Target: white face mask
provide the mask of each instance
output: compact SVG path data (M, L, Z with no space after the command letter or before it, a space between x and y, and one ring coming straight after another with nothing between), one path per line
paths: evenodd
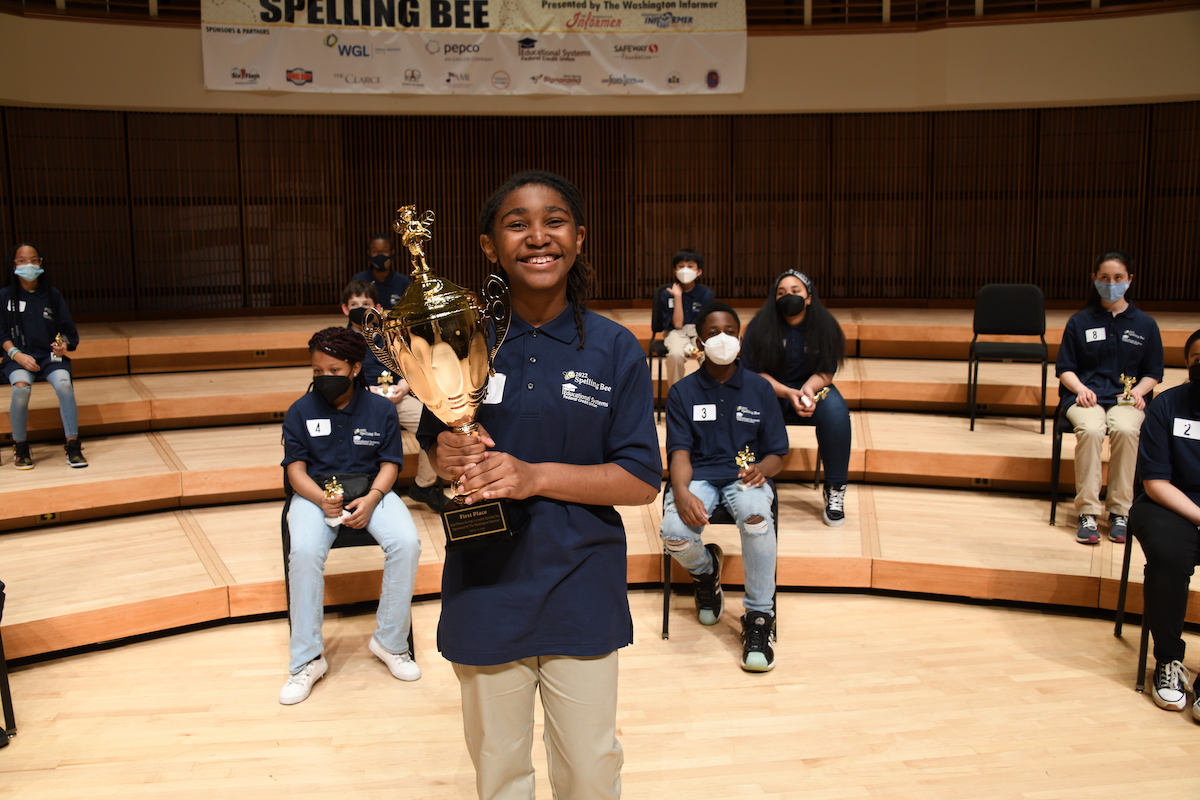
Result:
M689 267L681 267L677 269L675 274L678 281L682 284L689 284L693 282L698 275L698 271Z
M740 351L740 341L737 337L724 333L719 333L709 338L703 342L705 357L719 365L729 365L735 361Z

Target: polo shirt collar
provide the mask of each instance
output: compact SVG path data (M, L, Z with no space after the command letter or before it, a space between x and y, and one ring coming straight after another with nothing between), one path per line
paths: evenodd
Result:
M738 390L742 388L744 380L744 369L740 359L736 363L737 367L734 373L723 385ZM704 389L711 389L721 385L702 365L697 372L701 384Z
M547 335L565 344L574 344L579 336L575 324L573 304L569 303L567 308L555 319L537 329L539 333ZM516 338L534 330L534 326L514 314L508 338ZM586 309L582 314L587 315Z

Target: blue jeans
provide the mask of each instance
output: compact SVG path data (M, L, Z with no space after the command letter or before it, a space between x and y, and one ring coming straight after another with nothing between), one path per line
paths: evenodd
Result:
M25 442L27 435L28 409L31 392L31 386L35 379L34 374L22 369L16 369L9 373L9 380L12 385L10 408L10 419L13 439L17 442ZM78 437L78 411L73 389L70 370L64 368L41 373L54 389L57 394L65 438L72 439ZM28 385L17 386L22 382Z
M816 403L814 414L809 418L800 417L786 401L781 400L786 425L814 426L826 477L826 483L835 486L847 485L852 436L851 425L847 404L835 386L830 384L828 395Z
M289 566L291 634L289 671L294 675L323 653L322 625L324 606L324 565L337 531L325 524L323 509L303 497L294 495L287 515L291 541ZM393 492L388 492L376 508L367 526L368 531L384 550L383 581L374 636L388 653L402 653L408 650L408 637L411 623L410 606L422 546L415 525L404 503Z
M777 544L771 508L774 492L770 481L758 487L739 490L737 479L722 486L706 481L692 480L688 489L700 499L710 517L719 499L734 518L741 534L742 552L745 576L744 608L748 611L773 612ZM667 488L660 535L670 555L693 575L702 575L713 570L711 559L701 540L703 526L691 527L682 522L676 506L672 487ZM757 515L763 519L758 523L746 523L747 519Z

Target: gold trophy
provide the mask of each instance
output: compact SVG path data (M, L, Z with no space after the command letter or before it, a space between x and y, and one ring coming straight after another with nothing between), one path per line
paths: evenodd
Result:
M413 283L401 299L383 318L373 309L367 309L361 327L369 347L388 369L407 380L412 394L457 435L470 436L479 431L474 416L484 398L495 355L506 336L510 321L508 285L497 275L488 276L481 301L476 294L433 275L426 262L422 244L431 238L429 227L435 218L430 210L418 218L415 205L400 208L394 226L411 256ZM454 506L441 514L448 547L483 543L512 534L504 511L505 501L495 500L465 505L456 480ZM495 329L495 344L488 346L488 322Z
M323 488L325 499L331 499L344 495L344 488L338 481L336 476L332 476ZM333 517L325 517L325 523L331 527L337 527L341 525L343 517L347 515L344 511L341 515Z
M735 462L739 468L739 471L747 469L749 465L755 461L756 457L747 444L744 448L735 455ZM745 490L749 487L744 483L739 481L737 485L739 490Z
M807 409L808 408L813 407L817 401L819 401L828 395L829 390L829 386L825 386L815 394L811 401L805 396L801 395L801 401Z
M1124 392L1117 397L1117 404L1121 406L1131 406L1136 404L1136 398L1131 394L1131 390L1137 381L1136 377L1127 376L1122 373L1119 378L1124 387Z
M56 334L54 343L60 345L66 345L67 343L61 332ZM51 362L62 362L63 357L52 352L51 357Z

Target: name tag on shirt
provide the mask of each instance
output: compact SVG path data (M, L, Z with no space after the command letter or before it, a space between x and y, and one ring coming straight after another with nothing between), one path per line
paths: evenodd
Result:
M497 373L489 378L484 398L483 397L482 404L501 404L503 397L504 389L506 381L506 375L502 373Z
M1106 329L1102 327L1085 329L1084 337L1086 342L1091 342L1102 341L1106 339Z
M667 300L667 307L670 308L674 309L674 298L673 296L669 296Z
M1174 418L1173 436L1195 440L1200 440L1200 422L1193 420L1181 418Z
M23 313L26 309L27 302L19 299L18 303L19 311ZM10 298L8 305L7 310L12 312L13 308L13 304Z
M331 432L331 421L328 419L311 419L306 421L307 427L311 437L316 437L329 436Z
M715 421L717 417L715 404L697 404L693 406L693 415L692 420L700 422Z

